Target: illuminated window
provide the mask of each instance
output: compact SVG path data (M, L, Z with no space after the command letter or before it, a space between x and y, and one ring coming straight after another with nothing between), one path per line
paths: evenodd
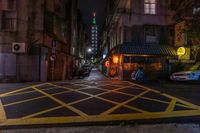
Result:
M144 0L144 13L147 14L156 14L156 0Z

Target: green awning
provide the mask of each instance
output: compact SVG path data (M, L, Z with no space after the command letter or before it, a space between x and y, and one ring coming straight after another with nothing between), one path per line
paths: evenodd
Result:
M177 56L176 50L171 46L167 45L136 45L126 44L122 44L124 45L119 45L112 49L111 52L113 54L130 54L147 55L154 55L171 56Z

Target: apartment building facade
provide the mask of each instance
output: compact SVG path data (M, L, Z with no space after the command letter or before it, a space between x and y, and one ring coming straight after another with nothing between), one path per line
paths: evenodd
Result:
M71 0L54 0L50 1L44 0L37 1L33 0L0 0L0 58L0 78L4 80L11 80L9 79L20 81L38 81L61 80L70 79L73 69L74 65L79 55L75 55L75 50L78 46L77 41L77 35L78 31L77 24L77 1ZM21 52L17 51L19 48L23 48ZM20 46L15 46L14 44L18 44Z
M137 70L139 67L143 67L145 72L149 79L157 78L157 76L166 75L162 73L170 74L170 65L169 60L177 58L176 55L176 50L173 48L174 44L174 23L173 19L174 12L168 8L170 3L170 0L130 0L122 1L113 1L112 5L109 0L107 6L108 11L112 12L112 17L108 16L104 27L110 27L109 30L105 30L102 34L102 38L101 42L102 53L107 55L107 57L103 63L109 61L110 66L106 68L106 74L114 77L118 77L118 79L130 79L132 72ZM111 6L116 5L113 7Z

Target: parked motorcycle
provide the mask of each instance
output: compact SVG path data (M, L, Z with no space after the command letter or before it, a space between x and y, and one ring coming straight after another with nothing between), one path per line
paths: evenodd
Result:
M144 80L144 75L142 69L144 68L140 67L138 69L131 74L131 79L136 82L138 83L142 83Z

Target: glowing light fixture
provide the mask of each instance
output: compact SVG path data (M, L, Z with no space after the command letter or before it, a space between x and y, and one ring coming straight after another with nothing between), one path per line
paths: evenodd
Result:
M106 57L106 54L103 54L103 59L107 58Z
M186 48L184 47L179 47L177 50L177 54L178 56L182 56L186 54Z
M92 50L90 47L88 50L89 53L93 51Z
M119 61L119 57L116 55L114 55L113 58L113 63L117 64Z
M92 22L94 26L95 24L96 26L96 19L94 17Z

